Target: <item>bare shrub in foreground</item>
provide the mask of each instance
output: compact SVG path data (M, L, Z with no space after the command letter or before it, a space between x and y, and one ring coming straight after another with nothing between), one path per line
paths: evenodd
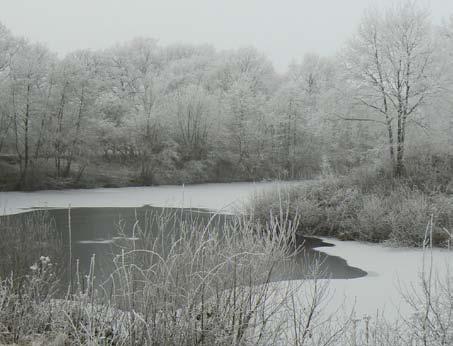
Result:
M124 233L118 244L122 247L120 253L113 259L115 268L108 280L100 286L95 281L95 258L93 257L90 271L86 277L77 272L74 276L74 285L63 298L50 289L54 285L49 262L49 275L38 284L31 276L20 284L5 280L1 285L0 324L0 342L7 342L43 339L43 344L49 344L55 338L77 345L110 344L121 345L139 345L252 344L276 344L287 325L288 318L282 315L298 292L303 282L295 282L291 285L273 282L273 271L290 270L290 258L296 254L295 235L296 222L290 220L283 214L273 219L265 226L259 226L245 218L238 218L224 224L214 224L214 218L203 226L195 219L180 223L177 212L149 216L143 225L136 222L131 235ZM168 232L168 225L178 225L173 232ZM313 298L315 308L320 301L316 294ZM33 265L29 272L42 272ZM304 322L304 328L310 330L311 325Z
M276 219L266 227L258 228L250 220L236 219L223 225L200 226L193 222L184 222L178 229L178 234L165 233L165 223L173 221L172 217L161 216L157 219L149 220L148 228L135 224L133 237L141 241L131 240L114 260L116 268L106 286L111 285L112 289L111 301L122 310L133 312L131 321L135 326L128 337L131 343L171 344L226 343L245 343L251 340L258 341L267 338L266 325L280 304L270 301L277 291L271 284L273 269L294 256L294 225L288 220ZM151 230L151 225L158 226L157 234Z
M262 227L245 218L233 220L224 224L211 221L201 225L196 218L179 224L179 213L150 214L142 225L137 221L130 235L126 230L118 242L121 252L113 259L115 268L108 280L99 286L95 279L95 257L92 258L90 271L85 277L77 271L74 276L74 284L64 297L57 294L54 268L49 258L43 257L29 267L27 273L19 283L14 276L3 278L0 287L0 343L17 343L91 345L247 345L356 346L451 345L453 341L453 287L450 273L440 276L433 272L428 246L425 255L425 269L421 274L419 287L413 287L403 295L414 313L389 322L383 315L356 317L353 310L340 306L332 312L329 280L320 279L319 265L314 263L304 281L273 282L273 271L291 270L290 259L296 252L294 239L297 220L290 220L287 213L282 212ZM432 219L425 231L425 244L432 244L433 224ZM168 233L168 225L180 225Z

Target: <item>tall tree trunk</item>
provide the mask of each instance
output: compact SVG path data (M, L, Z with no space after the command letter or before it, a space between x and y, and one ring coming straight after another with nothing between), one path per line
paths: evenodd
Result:
M29 164L29 128L30 106L30 95L31 87L29 83L27 86L26 108L25 112L24 123L24 161L23 168L20 180L20 185L26 184L27 183L27 179Z
M291 172L291 176L294 180L295 176L295 164L296 158L297 138L297 116L296 112L294 112L293 117L293 133L292 144L293 148L292 153Z
M397 140L397 153L396 160L394 168L394 174L398 177L403 175L404 171L404 160L403 162L404 154L404 124L405 122L403 118L403 116L399 111L398 118Z
M46 103L44 111L42 115L40 128L37 141L35 150L34 159L36 162L39 157L40 150L43 144L43 136L47 118L48 112L49 110L50 98L52 91L53 84L50 84L46 100Z
M69 175L71 168L72 161L74 157L74 151L77 145L79 138L82 118L85 99L85 89L86 88L82 87L81 95L80 98L80 102L77 117L76 126L76 130L68 155L66 167L64 173L64 177L70 176Z
M62 140L62 131L63 123L62 125L64 114L64 109L66 101L66 90L68 83L66 82L63 88L61 97L60 104L57 115L57 131L55 143L54 145L55 149L55 162L56 176L59 177L61 176L61 171L62 149L63 145Z
M391 121L387 115L386 123L387 123L388 136L389 146L389 150L390 158L392 166L396 165L395 164L394 142L393 134L393 130L392 126Z
M291 127L292 121L291 106L291 102L290 104L290 109L288 112L287 124L286 128L285 139L285 148L286 162L287 178L290 178L291 172L291 142L292 144L291 137Z
M8 117L8 119L4 122L7 123L3 126L2 130L3 134L2 132L0 139L0 152L1 152L3 148L4 142L7 137L14 120L13 117Z
M14 120L13 124L14 126L15 146L16 152L18 156L19 160L20 177L18 181L18 187L20 187L22 174L23 170L23 165L22 152L20 148L19 139L19 129L18 122L19 122L16 105L15 98L15 93L13 89L12 94L12 99L14 114Z

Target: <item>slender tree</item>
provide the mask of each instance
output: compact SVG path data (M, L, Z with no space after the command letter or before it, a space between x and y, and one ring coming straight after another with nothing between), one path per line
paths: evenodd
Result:
M15 148L20 161L20 174L19 185L26 184L30 166L32 162L33 152L36 142L35 130L43 115L43 101L48 81L50 63L53 59L53 55L44 47L40 45L31 45L26 42L22 42L17 50L15 56L10 65L9 82L9 87L14 130Z
M356 100L358 104L371 110L373 117L369 118L353 117L345 120L372 121L386 125L389 152L389 156L397 176L403 174L404 168L404 156L408 122L413 117L438 89L435 66L434 44L432 38L430 24L427 12L412 2L407 2L402 5L387 11L383 15L375 12L365 16L357 34L348 46L346 65L350 85L356 88Z

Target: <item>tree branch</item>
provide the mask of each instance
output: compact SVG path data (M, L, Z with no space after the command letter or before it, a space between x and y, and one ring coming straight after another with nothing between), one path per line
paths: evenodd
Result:
M347 121L358 121L369 122L373 122L385 125L387 125L386 122L377 120L376 119L362 118L352 118L344 117L339 115L335 115L342 120Z

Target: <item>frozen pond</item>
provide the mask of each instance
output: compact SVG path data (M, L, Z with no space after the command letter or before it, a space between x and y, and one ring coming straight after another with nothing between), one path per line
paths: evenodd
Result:
M153 220L153 216L161 214L164 218L170 216L171 221L165 228L164 233L168 235L166 246L171 247L172 234L177 236L180 222L188 222L204 229L208 224L221 230L222 224L235 217L234 215L222 214L217 214L201 209L172 209L146 206L138 208L98 207L72 208L70 213L71 219L71 246L73 258L79 260L81 272L85 273L89 272L91 256L95 255L96 261L96 277L102 280L107 278L109 273L113 271L112 262L113 256L120 254L120 245L124 238L120 237L119 230L123 231L127 239L141 241L132 234L132 230L136 221L141 228L146 224L150 225L149 220ZM304 243L303 251L289 262L278 264L271 277L272 281L296 280L301 279L311 274L310 268L314 267L316 262L321 264L319 270L324 278L341 279L349 279L365 276L367 273L358 268L349 266L340 256L332 256L316 250L317 247L331 245L316 238L299 238L299 244ZM48 209L49 216L55 221L55 226L62 238L65 250L62 257L56 261L62 263L69 252L69 242L68 209ZM22 223L32 211L8 216L19 219ZM159 230L157 225L148 227L153 236L157 236Z
M26 211L30 208L67 208L70 203L72 208L83 207L95 208L88 212L101 218L108 217L113 223L115 208L134 208L149 205L158 207L201 208L229 213L240 210L253 194L294 183L265 183L206 184L185 186L168 186L56 191L21 192L8 192L0 193L0 211L4 214L14 214ZM366 314L372 315L383 310L393 317L397 317L400 311L404 313L407 309L402 302L401 291L413 285L417 285L423 266L424 252L420 249L389 248L385 246L356 242L343 242L332 239L325 239L326 243L330 243L335 246L326 247L323 243L317 250L341 265L336 270L354 270L359 268L369 274L365 276L359 275L337 275L337 279L330 282L331 287L334 291L331 305L335 306L345 302L348 306L355 305L357 313L362 316ZM434 249L432 253L434 271L441 274L445 272L448 264L453 263L453 251ZM80 232L75 240L82 248L105 249L110 238L94 234L84 238ZM94 223L88 222L84 229L88 229ZM88 221L83 215L80 219L82 223ZM65 211L54 211L56 215ZM74 218L78 214L74 209Z

